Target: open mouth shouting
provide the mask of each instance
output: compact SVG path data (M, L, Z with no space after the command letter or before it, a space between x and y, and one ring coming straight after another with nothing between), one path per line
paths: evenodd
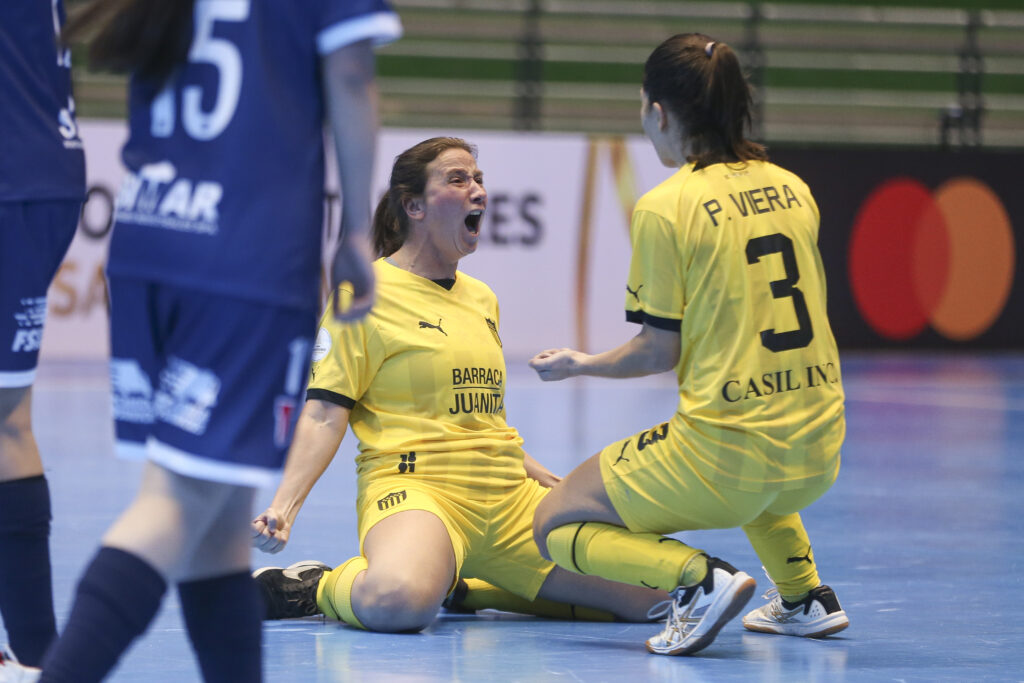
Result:
M470 212L466 217L464 222L468 231L473 235L479 235L483 215L484 211L478 209Z

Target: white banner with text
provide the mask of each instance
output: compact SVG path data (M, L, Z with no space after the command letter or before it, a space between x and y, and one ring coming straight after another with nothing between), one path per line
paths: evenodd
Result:
M500 334L507 358L519 361L545 348L568 346L597 352L620 344L639 330L624 320L625 286L629 259L628 218L638 196L672 173L660 163L643 137L601 138L579 135L407 130L382 130L374 176L375 197L384 193L394 156L416 143L433 135L462 135L479 149L478 165L484 173L489 197L479 250L462 261L459 269L488 283L497 294L501 308ZM42 348L43 359L103 359L108 354L108 327L104 268L114 205L122 173L120 151L128 132L123 122L90 120L81 124L87 159L88 195L77 234L49 292L49 312ZM326 187L325 241L330 242L340 217L337 181L332 173Z

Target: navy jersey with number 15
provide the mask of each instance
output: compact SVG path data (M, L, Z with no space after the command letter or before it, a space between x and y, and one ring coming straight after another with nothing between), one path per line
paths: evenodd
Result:
M119 194L108 268L110 274L158 281L280 305L308 308L317 306L324 188L323 101L319 63L322 56L367 38L381 44L399 37L401 22L384 0L195 0L193 38L187 60L164 85L133 78L130 90L130 137L122 153L128 172Z

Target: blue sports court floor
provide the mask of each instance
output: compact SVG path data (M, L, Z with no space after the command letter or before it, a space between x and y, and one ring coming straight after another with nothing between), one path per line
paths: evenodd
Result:
M804 515L823 578L834 587L851 619L851 627L837 637L816 641L748 633L733 621L710 648L689 659L647 655L642 644L659 626L555 622L496 613L473 616L444 615L421 635L374 635L316 619L266 623L264 643L266 680L273 681L780 681L1024 681L1024 463L1024 355L877 355L846 353L843 376L848 397L848 432L839 482ZM35 426L54 496L53 557L58 621L66 619L74 583L103 531L133 495L140 467L113 458L104 366L51 364L42 366L35 396ZM544 385L521 362L509 364L508 414L534 456L561 474L608 441L668 418L675 404L671 375L634 381L590 380ZM253 555L254 567L317 558L333 564L356 550L351 457L353 446L349 441L305 506L288 549L278 556ZM148 634L132 648L111 680L153 683L199 680L173 594ZM757 560L740 531L690 533L683 537L746 570L767 588Z

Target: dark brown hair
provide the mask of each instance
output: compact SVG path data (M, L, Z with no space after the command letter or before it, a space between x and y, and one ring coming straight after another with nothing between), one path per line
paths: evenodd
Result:
M714 163L768 159L764 146L744 138L744 127L750 124L752 101L751 88L743 74L736 54L729 45L700 33L677 34L666 40L651 53L644 66L643 87L651 104L657 102L674 114L681 122L692 150L686 161L695 162L698 169Z
M448 149L462 149L476 157L476 148L463 139L451 137L436 137L424 141L406 150L396 157L392 170L388 190L381 199L374 214L372 229L373 244L378 256L386 257L398 250L404 243L408 236L409 225L408 218L403 206L404 199L422 195L425 190L427 179L426 166Z
M87 55L92 68L121 72L132 72L144 79L162 82L168 78L175 68L186 60L192 37L194 0L89 0L70 13L69 20L60 38L65 45L88 42Z

